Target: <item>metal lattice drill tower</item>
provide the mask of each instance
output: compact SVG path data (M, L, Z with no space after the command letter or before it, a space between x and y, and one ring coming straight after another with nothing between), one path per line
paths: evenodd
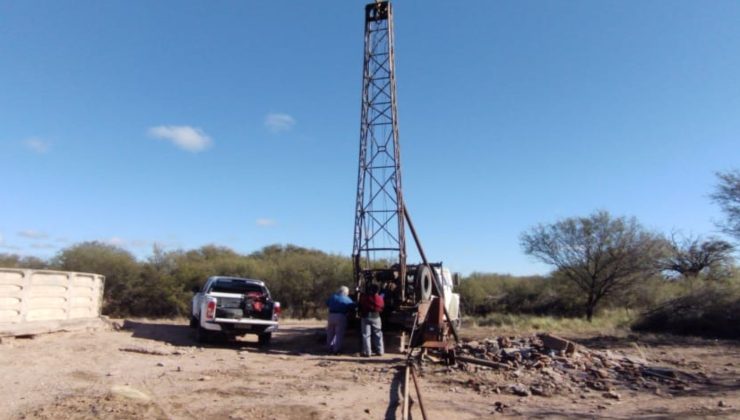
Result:
M401 185L401 174L396 101L396 87L394 71L394 46L392 8L389 1L379 1L365 6L365 38L359 164L353 254L356 275L377 261L405 266L406 254L404 223L404 207Z

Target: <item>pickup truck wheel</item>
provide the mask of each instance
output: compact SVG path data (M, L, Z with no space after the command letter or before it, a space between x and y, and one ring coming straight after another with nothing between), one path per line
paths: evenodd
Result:
M198 326L195 333L195 337L197 342L202 343L206 343L210 342L212 337L210 331L207 330L199 326Z
M190 326L191 328L195 328L199 326L199 320L196 318L191 316L190 322Z
M263 333L258 335L258 345L262 346L266 346L270 344L272 335L272 333Z

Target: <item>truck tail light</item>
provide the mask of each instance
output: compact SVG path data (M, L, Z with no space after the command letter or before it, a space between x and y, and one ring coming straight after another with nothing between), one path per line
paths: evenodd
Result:
M281 307L280 302L274 302L274 318L277 319L277 318L281 313Z
M215 319L216 308L217 304L216 303L216 299L211 298L207 300L206 307L205 316L206 320L211 320Z

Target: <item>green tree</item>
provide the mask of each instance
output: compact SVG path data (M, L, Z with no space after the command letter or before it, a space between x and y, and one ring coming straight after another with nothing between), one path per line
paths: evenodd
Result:
M95 241L77 244L62 250L52 261L52 266L60 270L86 272L105 275L104 300L104 312L113 315L125 315L130 313L129 306L130 302L124 299L131 287L140 279L141 268L132 254L116 246Z
M291 245L272 245L250 255L254 260L259 268L260 278L266 281L274 297L281 302L287 313L293 316L302 317L317 316L324 313L324 300L341 285L352 286L352 268L350 258L327 254L321 251L304 248Z
M734 259L732 255L734 248L729 242L714 238L704 240L699 237L689 237L680 239L672 238L668 247L668 252L660 261L661 268L669 272L675 273L692 282L701 276L704 278L716 280L729 277Z
M461 304L465 314L483 316L492 313L526 313L530 314L563 316L579 313L580 296L574 290L574 286L557 275L546 276L514 276L507 274L485 273L474 273L463 279L457 290L461 297Z
M48 268L49 264L45 261L37 257L31 256L21 256L14 254L0 254L0 267L11 268L40 269Z
M599 303L617 288L627 287L641 280L645 280L658 270L657 260L661 257L664 251L664 241L657 235L647 231L634 218L628 219L623 217L613 218L607 211L598 211L587 217L567 218L548 225L537 225L521 235L521 245L525 253L556 267L559 273L577 286L585 296L585 316L590 322Z

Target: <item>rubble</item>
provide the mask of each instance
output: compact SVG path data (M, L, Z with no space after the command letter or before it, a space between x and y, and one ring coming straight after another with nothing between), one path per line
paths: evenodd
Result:
M558 394L580 394L583 398L585 393L596 392L604 399L620 401L624 398L617 390L646 390L670 397L674 393L689 389L689 384L703 381L698 376L672 369L651 365L644 356L638 357L609 350L594 350L550 334L542 334L529 337L499 337L459 343L456 348L456 368L476 376L465 384L481 394L501 389L519 397L539 396L548 397ZM493 372L494 376L489 382L483 372Z
M532 395L532 393L529 389L529 388L521 384L517 383L511 387L511 390L514 395L525 397L528 397Z
M509 406L499 401L496 401L494 404L494 411L498 413L504 413L504 410L508 408Z
M613 391L610 391L605 393L602 395L606 398L609 398L617 400L620 400L621 398L620 394L617 393Z
M151 397L147 394L135 388L129 386L123 385L116 385L111 388L110 393L113 396L122 398L147 402L151 400Z
M576 348L575 344L568 340L549 334L542 334L539 336L545 348L556 351L560 351L568 354L572 354L575 352Z
M138 346L128 346L119 348L119 351L137 353L141 354L156 355L165 356L173 354L169 351L158 350L160 349L147 348Z

